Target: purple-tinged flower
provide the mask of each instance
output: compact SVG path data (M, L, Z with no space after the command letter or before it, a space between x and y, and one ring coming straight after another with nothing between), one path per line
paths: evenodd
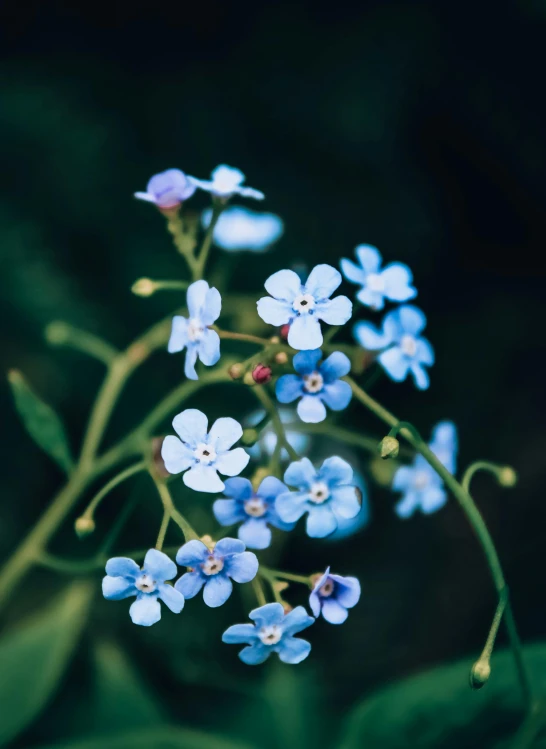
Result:
M230 167L226 165L219 165L212 172L210 181L206 180L200 180L193 177L188 178L193 185L210 193L216 197L226 200L235 195L261 200L265 197L263 193L253 188L242 186L246 176L239 169Z
M196 189L187 176L180 169L169 169L153 176L149 181L147 185L146 192L137 192L133 195L138 199L153 203L160 209L169 209L177 206L192 196Z
M168 435L163 442L161 454L167 470L172 474L177 474L185 471L183 478L185 485L194 490L212 493L224 490L224 484L217 472L229 476L236 476L245 468L249 460L249 456L242 447L230 450L231 446L241 438L243 430L238 421L228 417L217 419L207 434L208 420L205 414L196 409L186 409L175 417L172 424L179 437Z
M352 397L352 390L348 383L340 379L350 372L351 366L349 358L341 352L334 352L319 365L323 353L318 349L310 351L303 351L295 355L293 359L293 366L298 375L287 374L280 377L276 384L276 397L282 403L290 403L299 398L297 409L298 416L301 420L308 423L317 423L322 421L327 417L325 405L336 412L347 407Z
M252 624L238 624L230 626L222 635L222 642L229 644L248 644L239 654L239 658L248 665L256 665L264 662L274 652L278 654L280 660L285 663L294 664L300 663L309 655L311 648L311 643L293 636L314 623L315 619L307 614L303 606L299 606L286 614L281 603L270 603L251 611L248 617L256 623Z
M150 626L160 620L161 614L159 599L174 613L180 613L184 605L184 596L177 590L166 582L176 576L177 568L173 561L164 553L156 549L150 549L146 554L142 569L131 558L117 557L109 559L106 564L106 575L101 583L104 597L109 600L121 600L136 595L136 599L130 607L129 613L133 623L143 626Z
M168 344L169 353L179 352L186 349L185 368L185 374L188 379L197 380L198 376L195 367L197 357L207 366L211 366L217 363L220 357L220 339L218 333L209 327L216 321L220 314L221 308L221 297L219 291L215 288L209 288L207 281L199 280L190 285L187 291L187 302L189 317L173 316L171 335Z
M277 326L290 325L287 339L290 346L296 349L307 350L320 348L323 342L320 320L331 325L342 325L350 319L352 312L352 302L345 296L330 297L340 284L342 279L340 272L326 263L314 267L304 285L296 272L292 270L281 270L270 276L264 284L267 292L272 296L261 298L257 304L258 314L266 323Z
M384 269L380 271L381 261L381 255L375 247L363 244L358 246L355 251L359 264L356 264L350 260L343 258L340 263L342 272L346 279L351 282L362 286L357 295L357 299L363 304L380 311L384 306L385 299L395 302L405 302L417 296L417 291L412 285L412 273L406 265L398 262L388 264Z
M392 489L403 494L395 509L400 518L406 518L412 515L415 511L420 510L425 514L429 514L440 509L447 502L447 494L444 483L440 477L422 456L418 454L410 466L400 466L393 476ZM455 425L451 422L445 421L437 424L433 430L432 437L429 447L442 463L452 474L455 470L457 451L457 434Z
M216 500L213 505L213 512L220 525L229 526L242 523L238 530L238 536L249 548L264 549L271 544L271 535L270 525L285 531L293 530L294 524L282 522L275 509L275 500L278 495L289 490L279 479L268 475L260 484L258 489L254 492L251 482L247 479L239 477L226 480L224 493L229 498Z
M203 598L206 605L210 607L217 607L223 605L231 595L233 587L232 580L238 583L245 583L250 581L255 577L258 570L258 559L254 553L245 551L245 545L242 541L231 538L224 538L217 542L212 550L199 540L192 540L182 546L176 556L177 564L192 568L176 582L175 587L185 598L190 599L196 596L204 585Z
M322 538L334 532L338 524L338 519L355 517L360 510L359 491L353 483L353 470L349 464L338 456L334 456L325 460L317 472L308 458L291 463L285 471L284 482L290 486L295 486L299 490L281 494L276 498L275 507L280 518L285 522L296 522L307 512L306 532L311 537Z
M213 236L214 243L223 250L236 252L241 251L264 252L283 235L284 226L280 217L271 213L256 212L241 206L232 206L224 210L221 214L214 229ZM206 230L210 224L212 213L211 208L202 212L202 225Z
M341 624L348 618L348 609L354 607L360 598L361 591L359 582L356 578L330 574L330 567L328 567L323 575L318 578L310 595L309 604L314 616L318 618L321 613L324 619L332 624Z
M354 327L355 338L364 348L371 351L380 350L378 360L389 376L396 382L403 381L410 372L417 388L423 390L429 388L429 376L424 367L434 365L434 351L432 345L424 338L419 335L426 326L426 316L421 310L411 305L404 305L384 316L381 331L368 322L357 322Z

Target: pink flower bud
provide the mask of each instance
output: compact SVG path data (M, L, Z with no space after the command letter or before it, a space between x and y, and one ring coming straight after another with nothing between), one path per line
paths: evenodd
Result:
M258 384L264 384L268 383L271 379L272 371L270 367L262 364L258 364L252 371L252 377L254 381Z

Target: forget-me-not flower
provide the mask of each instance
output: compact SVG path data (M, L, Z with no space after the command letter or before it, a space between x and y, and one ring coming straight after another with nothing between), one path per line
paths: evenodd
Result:
M285 436L287 441L298 454L303 454L308 450L310 443L310 436L302 431L296 431L293 427L299 423L291 409L285 408L279 408L278 413L285 430ZM253 445L247 448L252 458L260 460L265 456L272 456L275 451L278 440L278 436L270 421L265 428L260 431L260 436L257 442ZM245 418L245 425L251 427L261 423L266 413L264 410L257 410ZM280 452L280 456L282 460L287 460L290 456L283 445Z
M272 536L269 525L288 531L293 529L294 523L284 523L279 517L274 506L275 500L278 495L289 490L279 479L272 476L266 476L255 492L249 479L238 477L226 480L224 493L229 498L216 500L213 505L213 511L216 518L221 525L226 526L242 523L238 530L238 537L247 547L257 549L265 549L270 545Z
M349 358L341 352L334 352L319 364L323 353L318 349L310 351L301 351L293 357L293 366L298 375L287 374L280 377L276 384L276 397L282 403L290 403L299 398L297 409L298 415L302 421L309 423L317 423L322 421L327 417L325 405L336 412L346 408L352 398L352 390L348 383L340 379L350 372L351 366Z
M153 203L160 209L167 209L175 207L192 196L196 188L185 174L180 169L169 169L153 176L149 181L147 185L146 192L137 192L133 195L138 199Z
M131 558L117 557L109 559L106 564L106 575L101 583L104 597L109 600L121 600L136 595L136 599L130 607L129 614L134 624L145 626L150 626L160 620L161 614L159 599L174 613L180 613L184 605L184 596L177 590L165 582L177 576L177 568L173 561L164 553L156 549L150 549L145 557L142 569Z
M229 644L242 644L247 643L247 647L240 651L239 657L245 664L254 665L262 663L275 651L278 655L280 660L285 663L292 664L300 663L309 655L311 648L310 642L293 636L313 624L315 619L308 614L302 605L285 614L283 607L280 603L269 603L251 611L248 617L256 623L252 624L238 624L230 626L222 635L222 642Z
M298 491L283 493L277 497L275 506L281 520L288 522L295 522L307 512L306 532L310 537L323 538L337 529L338 518L354 518L360 511L359 492L353 481L353 471L350 465L338 456L334 456L325 460L317 472L308 458L304 458L289 465L284 474L284 482L290 486L297 487Z
M402 498L395 508L396 513L402 518L407 518L417 510L421 510L425 514L429 514L441 508L447 502L447 494L444 483L440 477L419 453L415 458L411 466L402 466L398 468L393 477L392 490L402 493ZM442 463L452 474L455 470L457 451L457 439L456 426L451 422L446 421L438 423L433 431L429 447Z
M241 446L232 450L231 446L242 437L242 427L235 419L227 417L217 419L207 434L208 420L204 413L196 409L186 409L175 417L172 424L179 437L169 435L164 439L161 454L167 471L172 474L177 474L185 471L183 478L185 485L194 490L212 493L222 491L225 483L218 477L218 472L228 476L236 476L245 468L249 460L249 456Z
M175 587L184 597L189 599L195 597L204 585L203 598L206 605L212 607L221 606L230 596L233 588L232 580L238 583L245 583L250 581L255 577L258 570L258 559L254 553L245 551L245 545L242 541L231 538L224 538L217 542L212 550L199 540L191 540L180 548L176 556L177 564L192 568L176 582Z
M242 186L246 176L238 169L224 165L220 165L211 172L212 180L200 180L193 177L189 177L190 182L195 186L212 194L214 196L226 200L237 194L243 197L247 197L261 200L265 197L263 193L253 188Z
M354 577L345 577L330 573L330 566L316 582L310 595L309 604L314 616L318 618L321 613L325 620L333 624L341 624L348 618L348 609L353 607L359 602L361 591L359 581Z
M296 272L287 269L276 272L267 279L264 285L266 290L272 296L261 298L257 304L258 314L266 323L277 326L289 325L287 340L289 345L296 349L307 350L320 348L323 342L320 320L331 325L342 325L348 321L352 314L352 302L345 296L330 297L340 284L342 279L340 272L326 263L314 267L304 285Z
M390 263L381 271L381 255L375 247L363 244L358 246L355 251L359 265L346 258L341 259L341 269L345 277L349 281L362 286L357 294L357 298L362 304L380 311L384 306L385 299L395 302L405 302L417 296L417 291L412 285L412 274L410 270L405 264L398 262Z
M378 360L389 376L397 382L404 380L410 372L418 389L427 389L429 385L429 376L424 367L434 365L435 356L432 345L424 338L419 335L426 326L426 315L414 305L404 305L390 312L384 317L381 331L368 322L358 322L354 327L355 338L364 348L371 351L381 350Z
M209 327L217 320L221 311L221 297L219 291L215 288L209 288L207 281L199 280L190 285L187 291L187 302L189 317L173 316L171 335L168 344L168 350L171 354L186 349L185 368L185 374L188 379L198 380L195 366L198 357L206 366L211 366L217 363L220 357L220 339L218 333Z
M337 518L338 525L336 530L325 539L328 542L333 542L340 541L353 535L368 525L371 518L371 511L367 487L363 477L358 470L354 470L353 475L353 482L359 491L359 495L361 507L357 515L353 518Z
M241 206L233 206L228 208L221 213L213 232L214 243L219 247L228 251L243 251L262 252L266 250L283 235L284 225L280 217L272 213L256 212ZM206 209L202 214L202 224L205 229L209 226L212 215L212 209Z

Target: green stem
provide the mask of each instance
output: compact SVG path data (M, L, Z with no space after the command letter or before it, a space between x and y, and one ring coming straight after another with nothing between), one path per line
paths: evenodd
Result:
M162 550L166 534L171 517L169 512L164 508L163 516L156 543L155 548L158 550Z
M202 278L204 274L206 266L212 243L214 230L218 220L225 206L226 205L216 198L213 203L211 220L206 232L203 242L196 261L196 278Z
M274 581L280 579L304 584L309 587L311 585L310 576L304 576L272 569L260 565L259 574L266 579L270 581Z
M263 386L257 385L252 389L258 399L270 416L272 424L278 440L288 453L292 461L299 460L299 455L287 440L285 430L275 405Z
M476 461L467 468L462 478L461 485L466 492L469 492L469 488L472 480L475 474L480 471L486 471L494 475L497 480L503 485L503 475L505 475L507 471L512 471L514 470L507 466L503 466L487 461Z
M192 275L193 281L200 279L198 267L198 261L194 254L194 249L195 243L192 237L185 232L184 224L179 211L167 214L167 229L173 238L173 242L177 250L184 258Z
M96 494L80 517L93 519L94 513L96 509L104 497L110 493L115 487L127 479L139 472L147 469L147 465L145 461L140 461L121 472L114 477Z
M261 606L266 605L267 601L263 587L259 579L258 574L252 581L252 585L257 599L258 605Z
M199 539L198 535L186 519L175 507L170 493L166 483L158 478L151 471L150 474L154 482L164 508L164 513L177 524L181 530L184 536L186 542L193 539ZM160 542L163 543L163 538Z
M264 338L252 335L228 331L222 330L215 325L211 325L210 328L216 331L221 339L226 339L254 343L261 346L269 346L271 342L269 339Z
M45 332L46 339L50 345L68 347L86 354L102 362L108 367L112 364L119 352L115 347L98 337L86 331L76 328L69 324L61 321L54 321L47 326Z

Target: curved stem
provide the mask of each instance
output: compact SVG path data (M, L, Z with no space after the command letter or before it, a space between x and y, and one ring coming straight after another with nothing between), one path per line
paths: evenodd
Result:
M195 264L195 278L202 278L204 274L213 239L213 235L216 224L225 206L223 202L217 199L214 199L213 203L211 220L206 232L204 239Z
M501 483L503 474L507 469L512 470L506 466L502 466L488 461L476 461L469 466L464 473L461 483L464 490L468 493L472 479L477 472L482 471L486 471L494 475L500 483Z
M272 569L260 565L259 574L267 580L274 581L279 579L288 580L294 582L301 583L309 587L311 585L310 576L299 575Z
M228 331L222 330L215 325L211 325L210 328L216 331L221 339L226 339L254 343L261 346L269 346L271 342L269 339L264 338L252 335Z
M257 385L252 389L258 399L269 415L278 440L288 453L292 461L299 460L299 456L297 452L287 440L285 430L275 405L267 392L263 386Z
M175 507L169 490L165 482L156 477L152 471L149 472L154 482L164 508L164 517L166 515L178 525L182 532L186 542L193 539L199 539L198 535L186 519Z
M92 519L96 509L104 497L112 491L116 486L137 473L146 469L147 465L145 461L140 461L121 472L114 477L96 494L80 517Z
M61 321L54 321L47 326L45 332L46 339L50 345L68 347L86 354L104 363L107 367L111 365L119 352L115 347L97 336Z

